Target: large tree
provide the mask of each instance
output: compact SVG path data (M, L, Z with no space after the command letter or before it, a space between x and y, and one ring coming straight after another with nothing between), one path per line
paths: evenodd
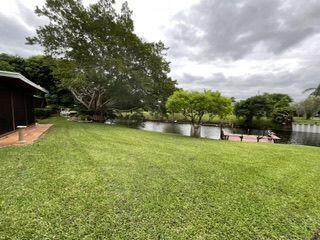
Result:
M222 117L228 114L232 111L231 99L222 96L220 92L204 91L205 92L189 91L180 90L175 92L170 96L166 104L168 111L172 113L182 113L186 118L190 120L191 124L192 124L191 135L196 136L200 135L198 129L203 117L205 114L216 115Z
M259 118L266 116L266 115L271 113L271 108L269 104L268 99L264 96L258 95L260 96L254 96L249 98L245 100L242 100L236 103L234 108L235 114L238 117L243 117L245 120L246 125L250 126L254 117Z
M284 114L292 112L289 109L292 98L286 94L274 93L273 94L265 93L266 94L254 96L240 101L235 104L234 110L237 117L244 117L246 126L251 126L254 117L258 119L262 117L271 117L280 121L277 117L280 113L284 115ZM291 116L286 116L286 119L291 119ZM280 118L282 119L285 117L283 116Z
M80 0L47 0L43 9L37 8L36 13L49 19L49 24L37 29L37 36L27 39L29 44L41 44L44 48L46 54L61 58L63 63L58 73L62 78L63 85L68 87L78 101L89 110L94 112L95 120L102 120L104 112L109 109L127 109L137 107L143 107L147 104L152 105L160 101L162 95L170 95L174 90L175 82L167 76L170 70L169 64L164 57L166 49L162 43L148 43L139 38L135 33L130 11L127 2L123 4L120 12L115 11L114 0L100 0L96 3L85 7Z

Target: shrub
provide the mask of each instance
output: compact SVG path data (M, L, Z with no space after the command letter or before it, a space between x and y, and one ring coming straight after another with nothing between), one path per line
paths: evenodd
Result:
M139 112L134 112L133 114L129 115L129 119L132 120L140 121L144 121L144 118L143 113Z
M52 113L52 109L50 108L35 108L35 115L37 119L42 119L50 117L50 116Z
M293 112L291 108L289 107L284 107L280 108L276 108L272 113L272 121L277 124L291 124L293 120Z

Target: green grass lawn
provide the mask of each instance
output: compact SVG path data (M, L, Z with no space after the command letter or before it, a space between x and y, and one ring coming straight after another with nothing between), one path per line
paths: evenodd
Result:
M43 139L32 146L0 148L0 239L174 239L310 239L320 226L320 148L303 146L239 143L190 138L176 135L155 133L115 126L73 123L60 119L50 119L56 124Z
M306 124L320 124L320 118L316 118L316 117L308 119L307 119L303 117L295 117L294 120L295 123Z

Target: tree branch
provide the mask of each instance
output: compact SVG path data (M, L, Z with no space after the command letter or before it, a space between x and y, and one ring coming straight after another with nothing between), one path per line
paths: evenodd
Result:
M81 94L80 94L75 90L71 88L70 89L71 92L77 100L81 103L89 110L90 108L90 106L85 102L81 96Z

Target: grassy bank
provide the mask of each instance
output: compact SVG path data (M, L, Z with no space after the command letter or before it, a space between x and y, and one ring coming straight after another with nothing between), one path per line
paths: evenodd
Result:
M190 138L171 134L154 133L117 126L74 123L59 119L50 119L56 124L41 141L31 146L0 148L0 239L310 239L320 224L320 148L288 145L239 143Z
M320 125L320 118L313 118L307 119L303 117L295 117L294 120L295 123L302 124L315 124Z

